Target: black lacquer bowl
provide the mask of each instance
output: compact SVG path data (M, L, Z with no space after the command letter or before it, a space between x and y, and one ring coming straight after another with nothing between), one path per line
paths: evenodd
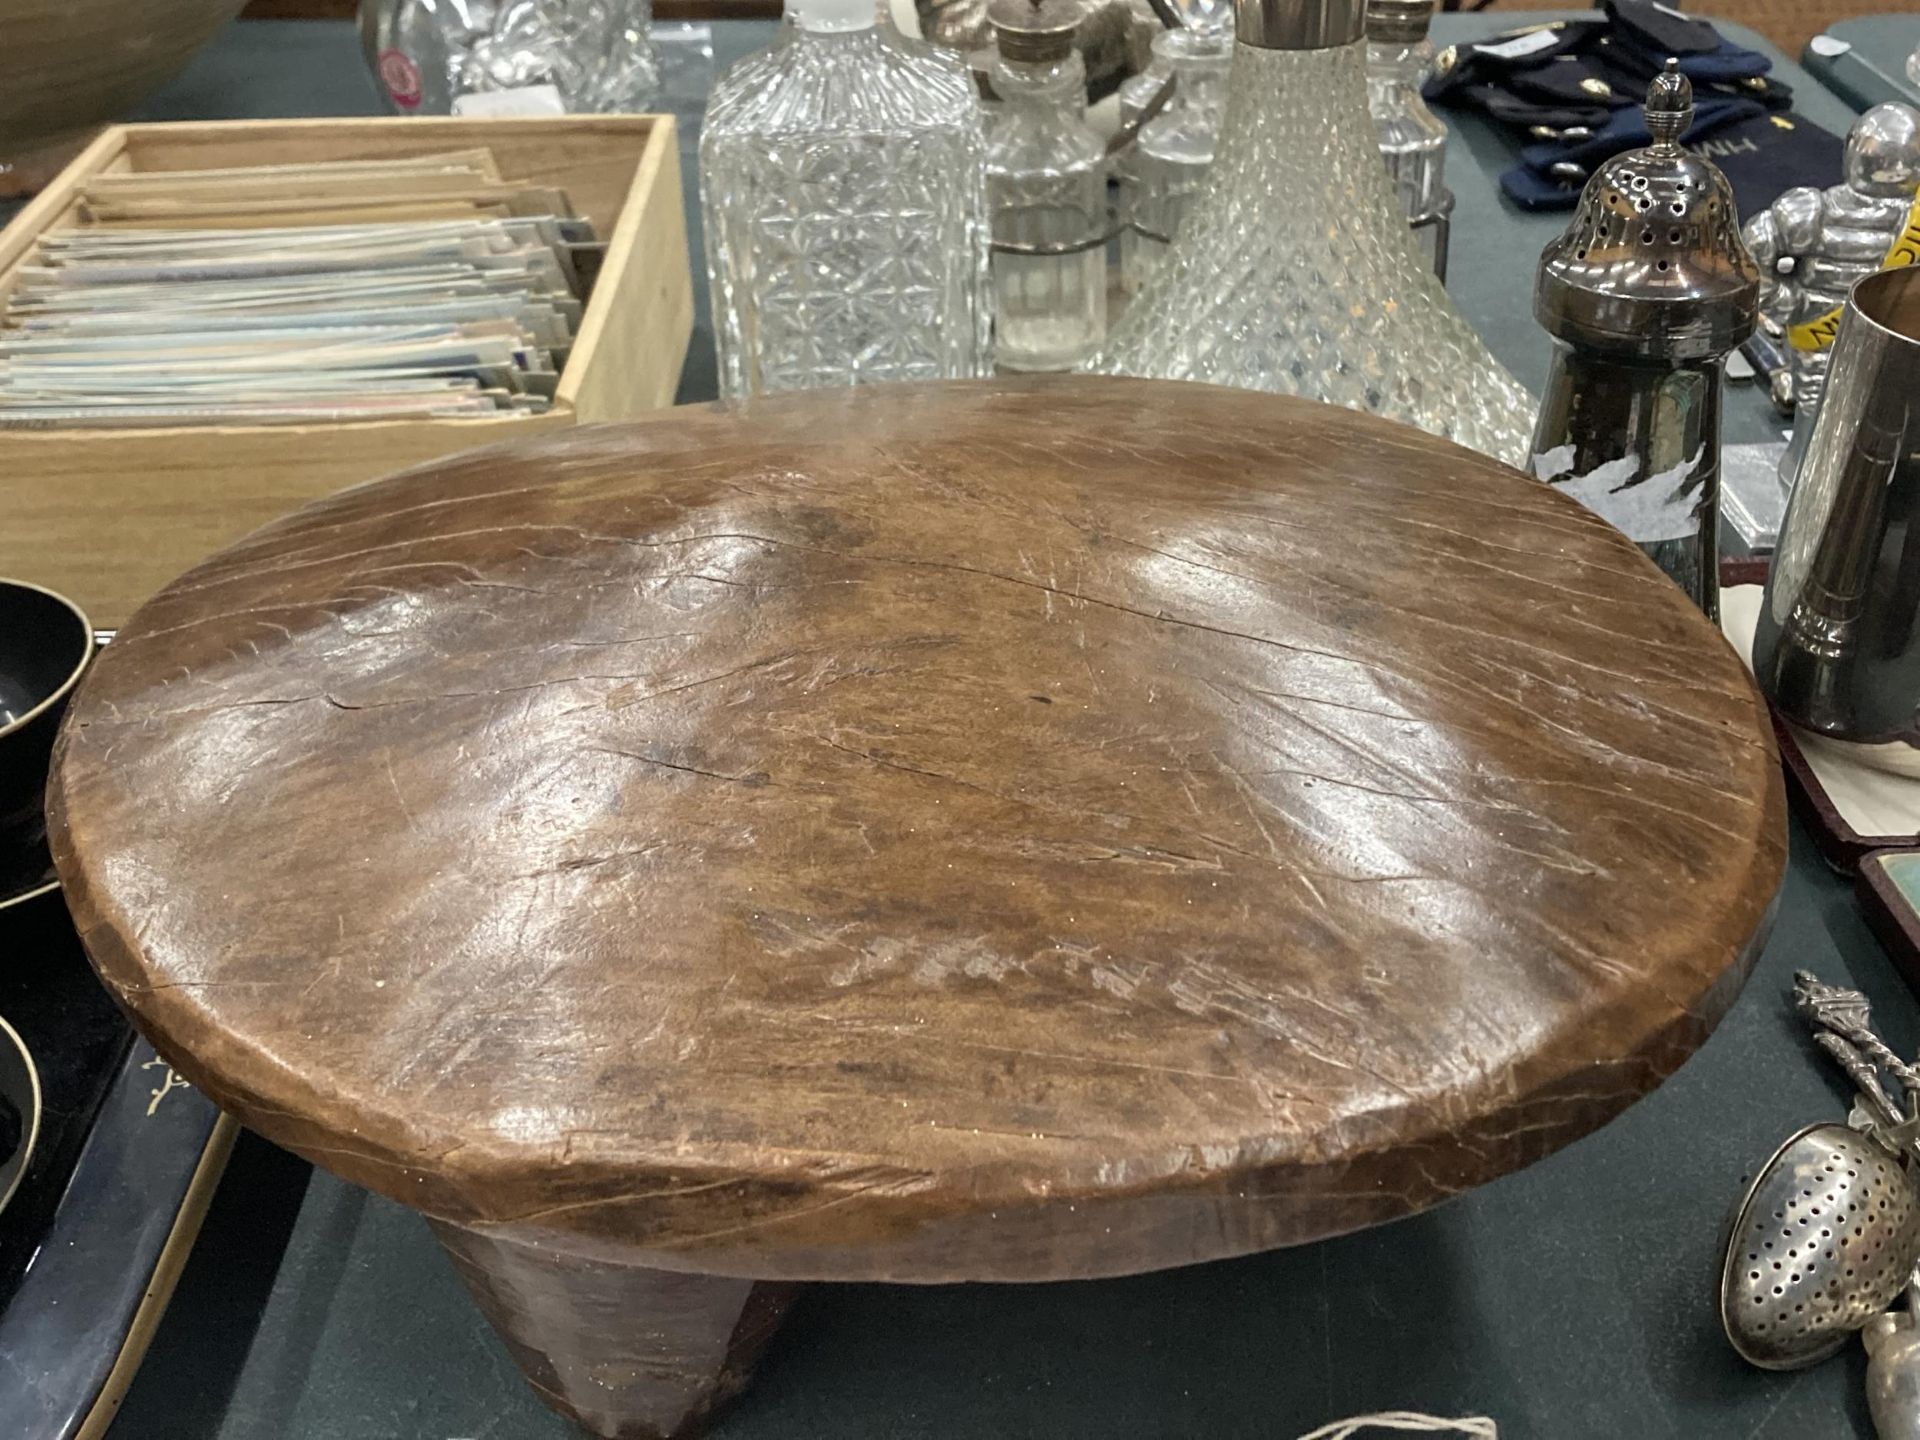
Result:
M41 1095L36 1066L21 1037L4 1019L0 1019L0 1210L4 1210L20 1184L33 1153L40 1121Z
M76 604L53 592L18 580L0 580L0 871L16 870L21 856L43 851L44 823L42 804L54 739L67 702L93 653L93 633L89 620Z

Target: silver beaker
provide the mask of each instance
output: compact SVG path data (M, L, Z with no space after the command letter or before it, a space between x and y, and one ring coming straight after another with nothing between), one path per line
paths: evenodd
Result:
M1754 644L1754 670L1761 687L1784 717L1811 731L1860 746L1859 759L1903 774L1919 774L1920 644L1915 641L1920 611L1920 267L1878 272L1855 285L1845 305L1818 416L1782 525Z

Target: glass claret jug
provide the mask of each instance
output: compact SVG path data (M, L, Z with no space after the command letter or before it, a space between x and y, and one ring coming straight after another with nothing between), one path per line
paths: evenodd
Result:
M1226 109L1213 165L1162 264L1113 329L1098 366L1111 373L1203 381L1320 399L1401 420L1518 466L1527 458L1536 405L1458 313L1415 242L1381 158L1367 96L1363 0L1240 0Z

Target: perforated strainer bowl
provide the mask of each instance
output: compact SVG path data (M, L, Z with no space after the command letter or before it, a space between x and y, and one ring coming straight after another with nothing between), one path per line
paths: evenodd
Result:
M1903 1289L1920 1253L1920 1206L1899 1160L1875 1141L1843 1125L1828 1123L1809 1127L1790 1137L1759 1171L1741 1202L1728 1242L1721 1285L1721 1319L1728 1338L1741 1357L1764 1369L1789 1370L1812 1364L1835 1352L1873 1316L1886 1309Z

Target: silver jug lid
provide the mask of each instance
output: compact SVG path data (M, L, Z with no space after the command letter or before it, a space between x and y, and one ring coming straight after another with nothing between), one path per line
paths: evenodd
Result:
M987 13L1001 57L1009 62L1042 64L1065 59L1073 53L1075 38L1086 12L1078 0L991 0Z
M1413 44L1427 37L1435 0L1367 0L1364 19L1366 37L1371 41L1389 44Z
M1235 0L1235 34L1240 43L1263 49L1292 50L1314 50L1353 44L1363 38L1367 0Z
M1542 251L1535 291L1535 317L1551 334L1574 345L1655 359L1699 359L1727 352L1751 335L1757 320L1759 272L1740 235L1738 211L1730 185L1718 167L1689 153L1678 143L1693 118L1692 86L1673 58L1650 85L1644 113L1653 144L1614 156L1590 177L1565 233Z

